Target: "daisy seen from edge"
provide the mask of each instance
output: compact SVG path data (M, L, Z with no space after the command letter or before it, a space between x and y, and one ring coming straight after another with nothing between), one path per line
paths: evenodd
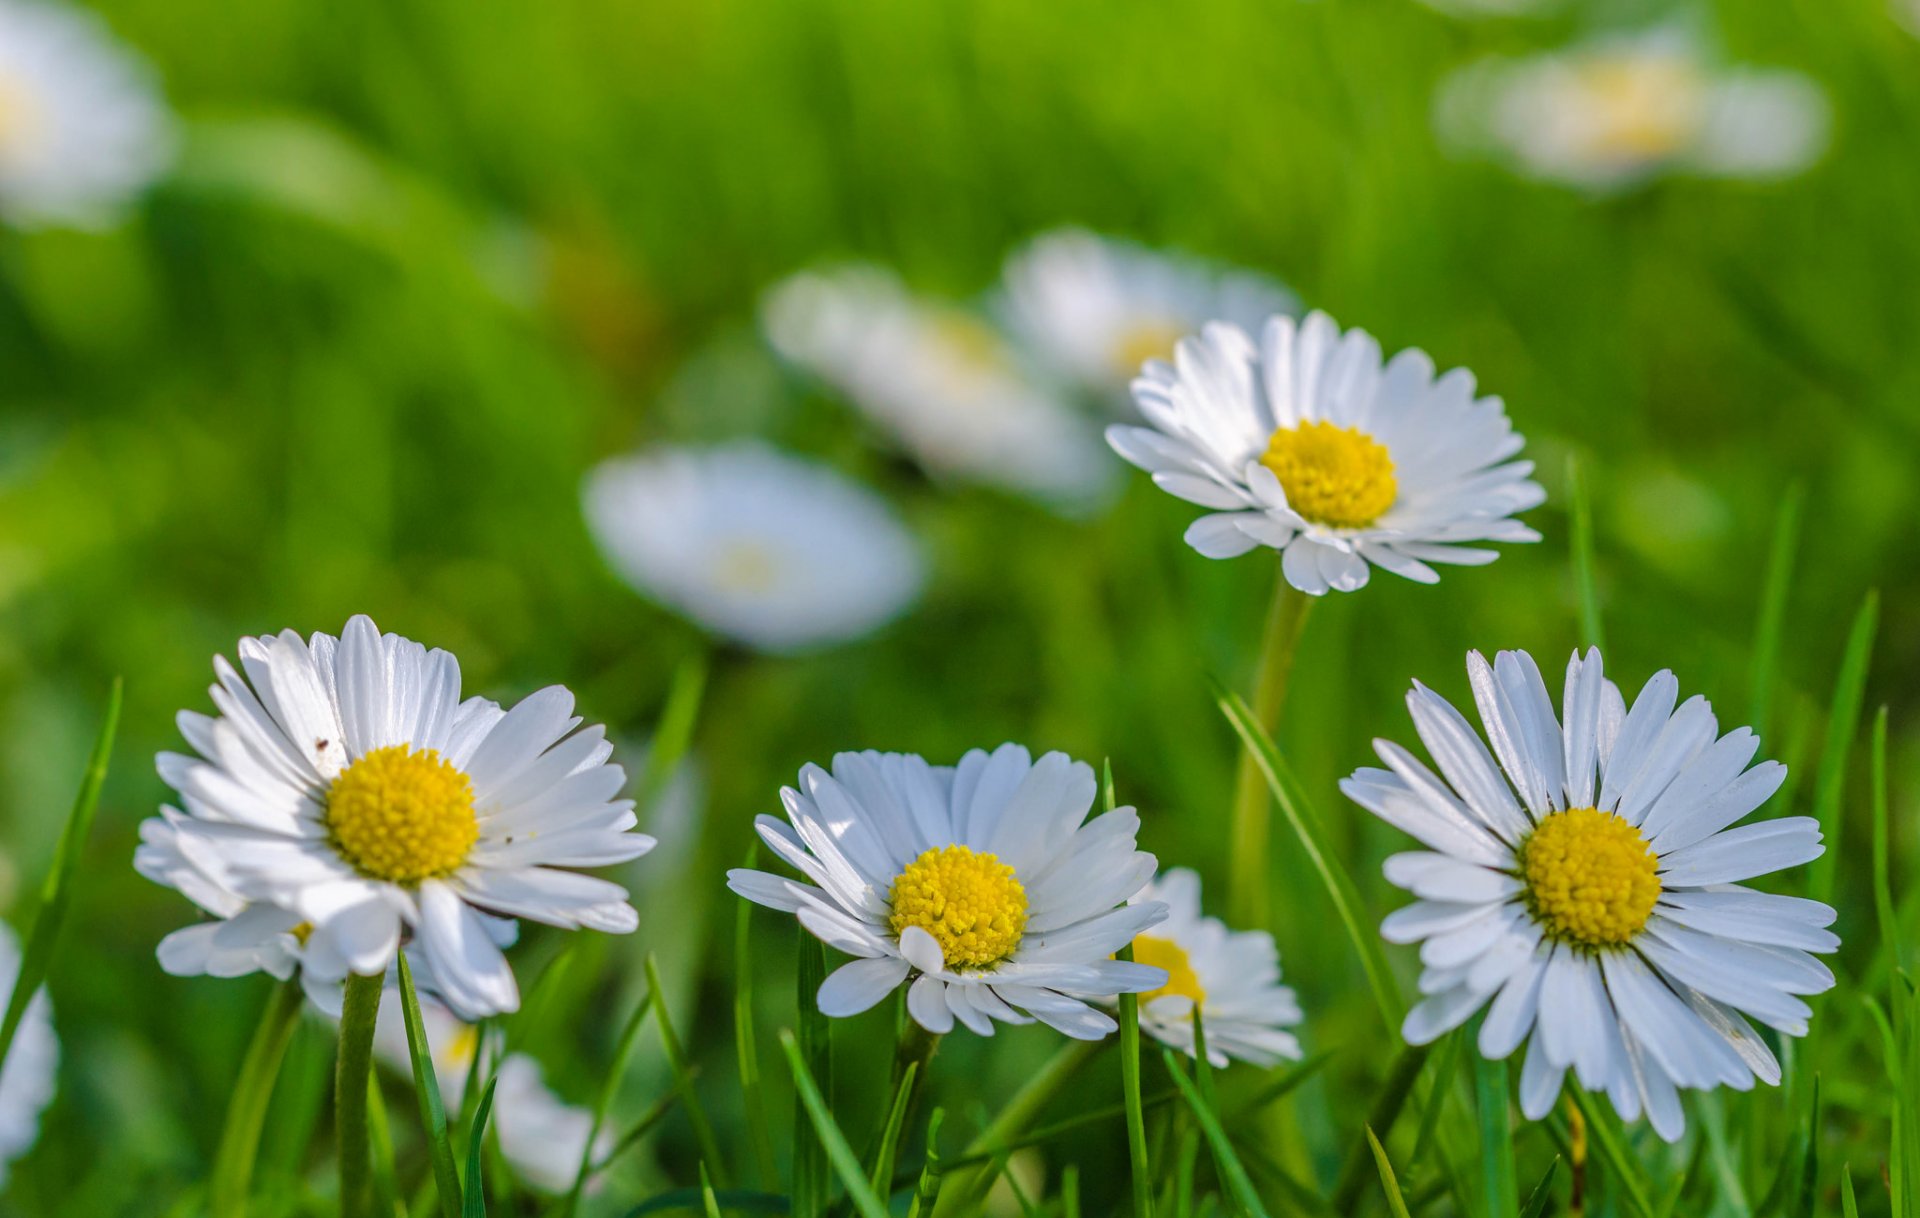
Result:
M1308 595L1365 586L1372 565L1421 582L1437 582L1434 563L1485 564L1498 554L1473 543L1538 541L1538 534L1512 517L1545 499L1528 461L1512 460L1523 446L1497 397L1477 397L1473 374L1461 368L1436 377L1432 361L1420 349L1403 350L1383 364L1380 345L1362 329L1342 331L1328 315L1315 311L1300 322L1278 316L1267 321L1258 344L1240 327L1216 322L1178 344L1173 364L1150 360L1132 389L1147 426L1114 425L1106 433L1113 448L1170 494L1211 510L1188 527L1186 541L1207 558L1230 558L1263 546L1281 551L1285 580Z
M972 750L955 767L935 766L912 754L841 753L828 771L810 764L782 795L789 823L761 815L755 825L768 846L809 883L743 868L729 872L729 887L747 900L795 914L801 925L830 946L857 958L828 975L817 996L820 1011L836 1018L864 1012L909 980L907 1010L923 1029L941 1035L958 1023L981 1035L992 1035L994 1021L1023 1025L1036 1019L1077 1040L1101 1039L1118 1025L1091 1004L1121 993L1149 991L1168 983L1164 969L1111 959L1113 953L1167 916L1158 900L1127 904L1153 876L1154 858L1135 847L1138 815L1124 807L1088 820L1097 788L1092 768L1055 751L1035 760L1025 748L1007 743L991 752Z
M1749 1018L1791 1037L1806 1034L1810 1008L1798 997L1830 988L1834 974L1811 954L1836 950L1833 910L1817 902L1753 890L1740 882L1810 861L1822 852L1820 828L1810 817L1786 817L1732 827L1774 795L1787 771L1774 760L1748 767L1760 743L1744 726L1721 736L1711 706L1698 695L1677 706L1678 682L1665 670L1650 678L1629 709L1594 649L1569 661L1560 718L1532 659L1523 652L1468 656L1472 691L1493 752L1450 703L1417 682L1407 698L1416 729L1441 772L1437 776L1398 744L1374 742L1387 769L1362 768L1341 784L1348 797L1430 848L1389 858L1385 876L1419 900L1387 917L1381 932L1391 943L1421 943L1423 998L1402 1028L1409 1043L1429 1043L1485 1008L1477 1045L1487 1059L1503 1059L1528 1042L1518 1090L1524 1115L1539 1120L1551 1109L1570 1068L1583 1089L1606 1092L1623 1120L1646 1116L1662 1139L1677 1141L1685 1126L1677 1090L1778 1084L1781 1068Z
M273 906L305 931L300 966L325 981L384 973L405 937L433 972L438 993L471 1018L517 1009L519 988L499 945L498 919L522 917L563 927L630 933L638 918L619 885L572 870L624 862L647 852L654 840L636 832L632 801L618 797L625 778L599 725L576 732L572 695L559 685L538 691L508 710L484 698L461 698L459 665L452 655L379 630L360 615L338 637L317 633L305 640L293 631L240 640L241 670L216 657L215 717L183 711L178 724L197 755L161 754L159 773L179 794L182 808L162 811L178 852L221 890L248 903Z

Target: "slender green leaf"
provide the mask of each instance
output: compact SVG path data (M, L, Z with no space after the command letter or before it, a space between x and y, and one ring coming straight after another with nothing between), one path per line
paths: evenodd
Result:
M1236 1119L1249 1116L1277 1102L1311 1079L1335 1057L1332 1051L1323 1051L1295 1064L1279 1078L1235 1105L1229 1115Z
M764 1091L753 1007L751 917L755 904L742 900L737 902L734 949L735 967L734 1025L742 1104L744 1110L749 1144L759 1183L764 1187L777 1187L778 1177ZM751 869L757 861L757 847L750 847L742 866Z
M589 1178L600 1174L625 1153L630 1150L663 1121L680 1098L680 1092L675 1089L662 1096L616 1140L605 1156L596 1163L589 1174ZM722 1195L738 1190L719 1190Z
M1841 813L1850 753L1858 728L1878 614L1878 592L1869 591L1850 629L1831 704L1825 745L1816 778L1814 811L1825 841L1825 851L1809 865L1810 895L1817 900L1832 903L1837 861L1842 852Z
M659 991L654 988L650 970L648 990L627 1020L616 1043L615 1052L595 1103L573 1182L560 1208L560 1213L566 1218L576 1215L592 1170L593 1148L616 1098L641 1029L649 1012L660 1005ZM683 1094L677 1080L675 1096Z
M1445 1106L1444 1099L1458 1068L1458 1062L1468 1033L1463 1029L1456 1029L1445 1037L1435 1067L1429 1101L1423 1110L1411 1157L1406 1161L1410 1170L1415 1170L1423 1163L1436 1135L1440 1113Z
M1327 890L1366 975L1381 1016L1389 1030L1397 1034L1405 1011L1379 938L1352 879L1301 786L1243 700L1215 684L1218 705L1256 761L1274 797Z
M1211 1150L1217 1172L1230 1194L1245 1213L1255 1218L1267 1218L1267 1213L1223 1127L1196 1084L1190 1080L1176 1055L1170 1050L1163 1050L1163 1057L1170 1075L1184 1098Z
M1078 1164L1069 1164L1063 1171L1061 1179L1061 1194L1062 1218L1081 1218L1081 1208L1079 1183L1080 1177Z
M47 978L73 896L73 881L94 822L123 706L123 681L116 677L109 691L106 711L74 802L61 835L51 867L42 882L37 907L0 1028L0 1070L4 1066L26 1009Z
M1570 456L1566 465L1571 521L1571 556L1584 644L1606 651L1596 569L1593 515L1584 471L1577 457Z
M1589 1094L1575 1087L1569 1093L1585 1118L1589 1145L1595 1151L1614 1185L1627 1213L1638 1218L1652 1218L1653 1208L1647 1196L1646 1184L1637 1164L1620 1140L1612 1113L1599 1108Z
M285 1052L298 1026L305 995L297 978L279 983L268 999L228 1099L228 1108L209 1183L209 1210L213 1218L243 1218L246 1210L255 1160L270 1101Z
M1479 1124L1482 1191L1487 1214L1492 1218L1517 1218L1518 1199L1510 1120L1507 1063L1503 1060L1490 1060L1475 1054L1474 1087Z
M1132 1211L1136 1218L1151 1218L1153 1210L1152 1181L1145 1132L1145 1121L1141 1090L1141 1049L1138 994L1127 993L1118 996L1119 1048L1131 1178ZM1109 760L1104 767L1104 805L1111 812L1117 803ZM1133 949L1130 943L1115 954L1117 960L1133 961Z
M368 1078L367 1118L371 1153L371 1184L376 1214L383 1215L394 1213L401 1197L389 1118L377 1075Z
M463 1186L462 1218L486 1218L486 1202L482 1165L488 1125L498 1079L497 1074L489 1074L470 1128L467 1168Z
M721 1218L721 1212L718 1200L714 1192L709 1173L704 1162L699 1167L700 1185L703 1208L706 1218Z
M1814 1074L1804 1157L1801 1163L1796 1213L1810 1215L1815 1213L1820 1162L1821 1088L1820 1075Z
M1891 877L1890 846L1890 816L1887 773L1888 708L1883 704L1875 715L1871 739L1871 775L1872 859L1873 890L1879 939L1889 972L1906 968L1904 939L1895 910Z
M1404 1046L1396 1058L1366 1119L1366 1127L1384 1135L1390 1133L1415 1085L1433 1047L1429 1045ZM1354 1207L1367 1179L1366 1169L1371 1157L1363 1137L1344 1163L1331 1199L1333 1210L1344 1214ZM1436 1086L1430 1103L1437 1108L1444 1094L1443 1088Z
M1386 1152L1373 1130L1369 1127L1364 1130L1367 1142L1376 1164L1380 1180L1393 1218L1410 1218L1409 1211Z
M808 1069L795 1034L790 1030L782 1029L779 1036L801 1102L830 1164L857 1211L864 1218L887 1218L885 1206L873 1189L845 1137L834 1120L825 1099Z
M636 804L643 812L651 809L667 786L689 747L697 723L707 676L707 656L703 651L685 658L675 670L666 702L648 748L642 773L636 786Z
M925 1140L926 1152L922 1169L909 1210L909 1218L919 1218L924 1213L930 1212L937 1199L941 1183L942 1171L938 1150L939 1132L944 1120L944 1110L937 1107L930 1114Z
M832 1093L833 1066L830 1033L825 1016L819 1012L816 995L826 976L824 944L809 934L800 934L797 952L797 1035L810 1074L830 1097ZM818 1218L825 1213L829 1195L828 1168L822 1142L813 1134L803 1099L796 1095L792 1188L795 1218Z
M439 1083L437 1079L410 965L405 952L398 953L399 990L417 1100L430 1157L440 1212L444 1218L460 1218L462 1194Z
M703 1159L714 1173L723 1172L723 1163L716 1135L692 1083L690 1062L673 1028L659 979L656 960L650 952L645 962L645 973L652 999L663 1049L681 1092L682 1100Z
M1526 1203L1521 1212L1520 1218L1541 1218L1545 1215L1553 1197L1552 1187L1561 1159L1556 1154L1539 1182L1531 1192Z
M909 1062L905 1067L896 1090L882 1134L871 1175L871 1180L875 1190L884 1196L890 1193L895 1161L902 1132L919 1073L919 1062Z
M1750 707L1747 721L1755 733L1766 738L1771 725L1771 714L1787 606L1800 531L1800 524L1805 491L1804 483L1797 480L1790 485L1780 500L1763 580L1760 610L1753 643L1749 682Z
M1850 1165L1843 1165L1843 1172L1841 1186L1842 1218L1858 1218L1858 1208L1851 1176L1851 1170Z
M1219 1103L1214 1087L1212 1068L1208 1056L1204 1025L1200 1004L1196 1003L1191 1012L1191 1022L1194 1039L1194 1063L1196 1083L1204 1100L1212 1110L1219 1112Z
M705 1194L701 1188L677 1188L656 1195L625 1212L624 1218L645 1218L649 1215L679 1212L701 1214L705 1212ZM723 1211L786 1215L790 1213L789 1199L781 1195L750 1190L720 1190L713 1190L714 1199Z

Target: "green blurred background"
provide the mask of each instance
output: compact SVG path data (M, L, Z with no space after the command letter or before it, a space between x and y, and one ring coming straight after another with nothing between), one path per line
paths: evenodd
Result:
M460 655L469 691L507 699L559 680L629 742L646 738L677 664L707 647L698 631L637 599L602 565L578 514L579 477L596 460L646 441L762 434L881 486L928 541L936 574L920 608L873 640L799 660L717 653L694 747L708 779L700 839L633 865L643 929L618 943L540 1054L563 1095L590 1098L645 950L661 953L718 1119L737 1130L730 1015L733 906L721 879L800 764L852 747L920 751L940 761L1007 738L1113 764L1123 800L1142 807L1146 848L1206 873L1219 899L1234 745L1205 678L1245 682L1273 570L1265 555L1214 564L1180 542L1192 510L1134 477L1110 514L1076 523L989 491L932 487L876 446L847 409L779 367L756 332L756 295L783 273L831 257L882 260L925 289L969 297L992 286L1005 251L1035 231L1069 221L1262 269L1391 349L1419 345L1504 397L1552 498L1528 518L1548 539L1426 588L1386 576L1315 611L1282 739L1348 851L1376 917L1395 905L1374 864L1402 843L1333 793L1377 734L1411 738L1400 697L1413 676L1461 699L1466 648L1531 647L1551 670L1580 639L1568 558L1565 464L1578 457L1593 492L1610 673L1631 687L1668 665L1731 724L1751 718L1750 654L1766 553L1784 492L1804 487L1804 527L1765 748L1810 775L1849 618L1870 586L1884 596L1868 704L1892 704L1896 856L1911 855L1920 480L1920 46L1873 0L1779 0L1690 11L1736 60L1800 68L1826 89L1835 114L1829 154L1804 176L1769 185L1673 180L1602 202L1445 156L1432 137L1431 93L1444 72L1483 54L1553 47L1594 23L1660 16L1638 3L1509 21L1464 21L1400 0L895 4L860 2L245 4L134 0L101 6L120 36L152 58L186 129L179 165L120 229L0 233L0 815L15 913L48 860L113 674L127 677L127 717L53 994L65 1052L59 1097L0 1211L68 1215L187 1213L265 983L164 977L152 949L191 909L130 869L137 822L165 798L150 756L180 745L173 712L206 708L211 658L245 632L338 630L351 613ZM1388 1049L1321 892L1276 825L1277 939L1314 1048L1351 1049L1293 1105L1289 1155L1325 1176L1339 1160ZM1862 771L1848 788L1839 987L1815 1023L1834 1149L1877 1176L1888 1104L1857 990L1872 949ZM991 1108L1052 1045L1043 1028L950 1039L935 1086L964 1122ZM268 1182L326 1176L325 1151L301 1146L325 1084L325 1033L302 1037L268 1135ZM842 1111L864 1129L884 1066L885 1010L842 1028ZM763 1032L792 1021L792 925L764 912L752 921ZM673 1119L600 1207L695 1178L686 1126ZM658 1095L665 1068L648 1042L623 1104ZM1521 1176L1535 1179L1551 1152L1537 1133L1522 1142ZM553 943L533 933L516 955L524 981ZM1094 1173L1118 1136L1081 1145Z

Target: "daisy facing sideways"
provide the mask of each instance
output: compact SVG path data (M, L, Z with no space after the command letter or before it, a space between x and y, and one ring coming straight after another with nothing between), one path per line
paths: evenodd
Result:
M1799 172L1819 156L1825 144L1829 110L1821 90L1808 78L1788 70L1718 66L1688 30L1665 27L1593 40L1564 51L1520 59L1494 59L1464 69L1444 83L1435 108L1439 132L1458 147L1505 161L1524 174L1600 192L1617 191L1667 172L1726 178L1778 178Z
M43 987L28 1003L0 1076L0 1186L6 1183L7 1165L27 1152L37 1140L41 1115L55 1095L60 1047L53 1025L51 1002ZM9 928L0 924L0 1007L9 1002L22 964L19 944Z
M1178 340L1213 319L1255 328L1270 314L1298 312L1298 301L1286 288L1265 276L1076 229L1064 229L1041 234L1009 257L1005 267L1002 307L1009 329L1038 362L1088 391L1124 399L1127 386L1148 359L1170 359Z
M883 499L827 468L748 441L710 449L668 448L604 463L588 477L585 492L586 519L607 558L637 590L719 634L760 650L784 653L846 641L874 631L903 612L918 595L926 575L918 544Z
M887 270L857 265L799 274L770 289L761 312L771 345L786 359L830 385L934 477L988 483L1066 510L1103 502L1114 483L1114 467L1100 446L1097 427L1029 375L1014 351L983 319L960 307L917 297Z
M158 175L172 154L172 122L144 64L116 43L99 17L83 8L37 0L0 0L0 220L30 227L51 224L95 225L112 220L116 212Z
M1150 360L1132 387L1146 426L1115 425L1106 432L1112 448L1169 493L1212 511L1187 529L1187 543L1208 558L1230 558L1263 546L1281 551L1283 575L1294 588L1313 595L1362 588L1373 565L1420 582L1437 582L1432 563L1484 564L1498 555L1473 543L1538 541L1538 534L1512 517L1544 500L1529 462L1512 460L1523 447L1498 398L1477 398L1472 374L1460 368L1438 377L1425 352L1405 349L1383 364L1380 346L1365 330L1342 331L1328 315L1316 311L1297 324L1287 316L1268 319L1258 343L1238 326L1216 322L1178 344L1172 364Z
M272 907L304 937L299 963L319 980L384 973L406 936L433 973L438 991L456 1011L473 1018L518 1008L518 986L497 941L497 920L512 917L623 934L636 928L637 916L620 886L569 869L625 862L650 850L653 840L635 832L632 801L618 797L625 779L600 726L578 731L571 693L557 685L534 693L507 711L484 698L461 698L459 666L452 655L378 630L366 616L352 618L341 637L284 633L240 641L242 672L216 657L215 717L183 711L178 724L198 756L161 754L159 773L180 795L181 808L163 810L179 854L219 888L248 903Z
M1810 1008L1799 996L1828 990L1835 977L1813 954L1835 951L1834 910L1816 902L1749 889L1740 882L1810 861L1823 853L1818 823L1801 816L1734 826L1774 795L1786 769L1772 760L1748 768L1760 742L1743 726L1720 737L1713 711L1699 695L1676 707L1679 686L1670 671L1651 677L1629 709L1592 649L1569 663L1559 719L1534 661L1524 651L1468 656L1471 685L1493 755L1458 710L1417 681L1407 700L1416 729L1441 772L1437 776L1399 745L1374 742L1388 769L1361 769L1341 784L1348 797L1431 848L1389 858L1385 875L1419 899L1386 918L1381 934L1395 943L1421 942L1423 1001L1408 1014L1403 1031L1410 1044L1428 1043L1486 1009L1477 1044L1487 1059L1503 1059L1528 1042L1519 1088L1522 1111L1532 1120L1548 1114L1570 1068L1583 1089L1606 1092L1623 1120L1646 1116L1663 1139L1677 1141L1685 1126L1677 1089L1779 1083L1781 1068L1749 1018L1792 1037L1806 1034Z
M729 887L747 900L795 914L803 927L833 948L858 957L828 976L817 995L821 1012L846 1017L869 1009L913 976L906 1008L923 1029L941 1035L959 1023L981 1035L992 1035L994 1020L1018 1025L1038 1020L1076 1039L1100 1039L1118 1026L1088 1002L1165 986L1170 978L1162 968L1110 959L1112 954L1167 916L1158 900L1127 904L1153 876L1154 858L1136 849L1137 813L1124 807L1087 821L1097 790L1092 768L1055 751L1035 761L1025 748L1006 743L993 751L972 750L954 767L934 766L915 755L870 752L837 754L830 772L809 764L800 773L799 787L781 791L789 823L761 815L755 824L764 842L810 883L743 868L729 872Z
M1257 931L1232 932L1221 920L1202 915L1200 878L1191 870L1173 868L1148 885L1135 900L1164 902L1169 912L1166 921L1134 939L1134 961L1165 969L1168 983L1140 997L1139 1011L1142 1027L1159 1040L1193 1057L1196 1050L1192 1014L1199 1009L1211 1064L1224 1068L1232 1058L1264 1067L1301 1056L1299 1041L1285 1029L1303 1018L1294 991L1279 983L1280 965L1272 935Z

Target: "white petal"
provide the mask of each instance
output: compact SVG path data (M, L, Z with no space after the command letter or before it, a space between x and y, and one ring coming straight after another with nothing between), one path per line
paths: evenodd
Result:
M822 1014L832 1017L852 1016L870 1009L898 987L908 974L909 967L906 961L890 956L855 960L840 967L827 977L818 989L817 1004Z

